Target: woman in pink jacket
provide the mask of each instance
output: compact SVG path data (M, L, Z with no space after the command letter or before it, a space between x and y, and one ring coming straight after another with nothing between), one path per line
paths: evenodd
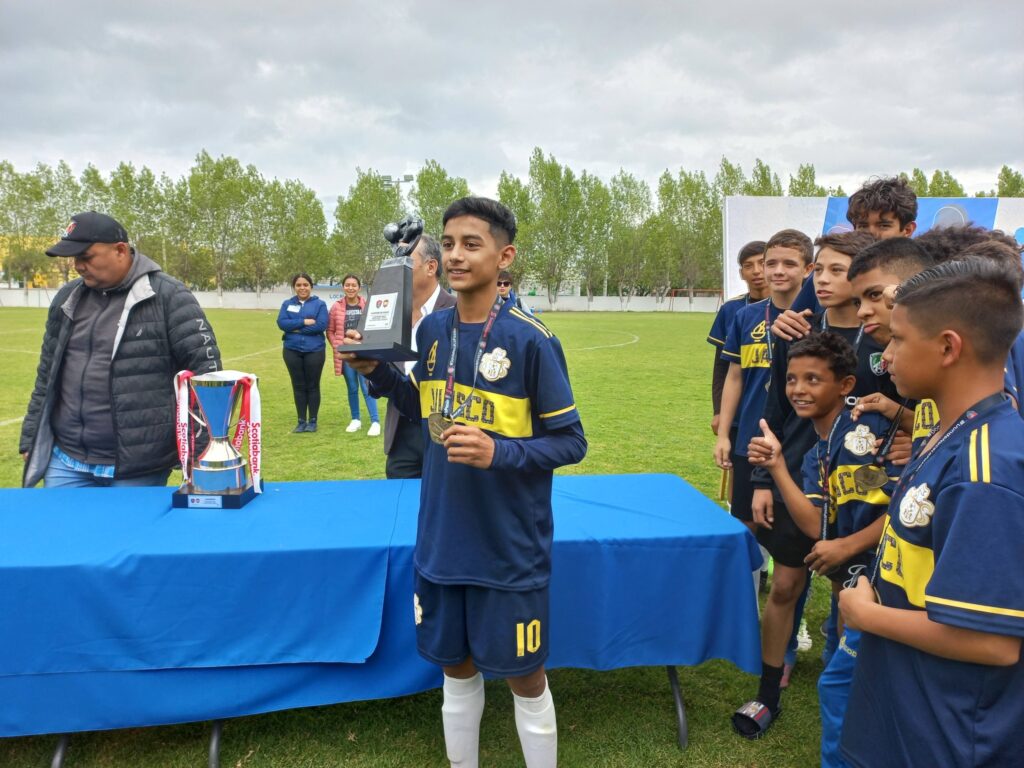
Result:
M328 320L327 337L334 351L335 376L345 376L352 419L345 432L357 432L361 427L359 400L359 393L361 389L371 421L367 436L379 436L381 431L376 398L369 397L366 379L351 367L345 365L336 349L342 342L346 331L357 327L365 306L365 300L359 293L362 284L357 276L350 274L343 279L344 299L335 302L330 311Z

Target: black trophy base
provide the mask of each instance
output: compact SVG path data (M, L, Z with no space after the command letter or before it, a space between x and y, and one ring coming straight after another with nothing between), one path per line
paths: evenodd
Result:
M349 345L341 345L336 348L339 352L351 353L361 358L371 359L389 363L418 360L418 353L396 341L384 342L372 342Z
M197 493L192 489L190 484L185 484L172 493L172 508L207 509L240 509L257 496L255 485L250 485L242 491L237 493ZM263 484L260 480L260 488L263 489Z

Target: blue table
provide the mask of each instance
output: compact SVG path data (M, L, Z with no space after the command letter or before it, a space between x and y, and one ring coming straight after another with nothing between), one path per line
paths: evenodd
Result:
M306 706L407 695L441 685L440 672L416 654L411 588L419 481L348 481L309 483L268 483L265 494L241 511L170 509L169 489L0 490L0 737L213 720ZM695 665L712 658L725 658L750 673L760 672L758 620L750 573L761 562L758 548L743 526L683 481L671 475L559 476L554 485L555 520L549 666L603 669L647 665Z

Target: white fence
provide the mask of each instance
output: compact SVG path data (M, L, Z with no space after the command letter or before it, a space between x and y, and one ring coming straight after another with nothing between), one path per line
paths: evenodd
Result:
M530 307L540 311L571 311L576 312L595 311L668 312L715 312L721 301L716 297L696 296L692 301L686 296L669 297L659 301L653 297L633 297L627 300L616 297L595 297L589 303L586 296L559 296L553 310L545 296L525 296L521 299ZM247 292L226 292L222 295L212 292L196 292L195 295L203 308L255 309L276 311L291 294L280 292L267 292L259 295ZM57 289L14 289L0 288L0 307L48 307ZM314 292L330 305L341 297L341 290L337 287L318 287Z

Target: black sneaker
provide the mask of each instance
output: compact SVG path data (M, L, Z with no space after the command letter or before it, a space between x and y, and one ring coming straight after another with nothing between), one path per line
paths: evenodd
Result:
M294 433L301 433L307 431L307 424L304 420L299 420L296 427L291 431Z
M317 432L317 424L316 420L312 420L306 423L304 432Z

